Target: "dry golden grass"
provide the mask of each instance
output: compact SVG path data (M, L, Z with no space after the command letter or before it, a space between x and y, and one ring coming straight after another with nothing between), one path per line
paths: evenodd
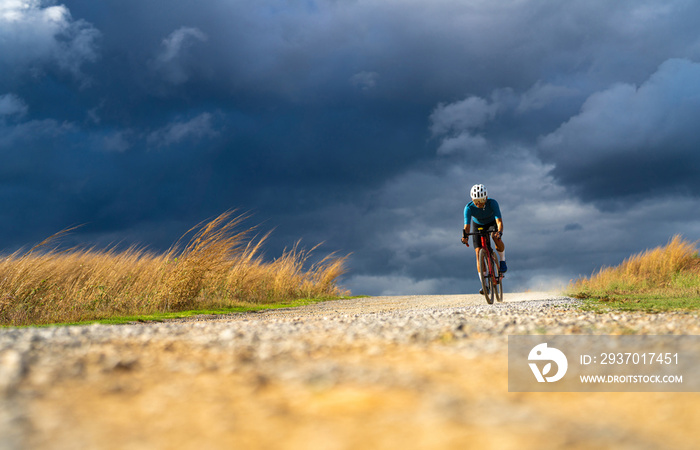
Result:
M589 278L582 278L571 283L568 290L579 297L639 293L665 293L669 295L687 295L691 296L700 294L700 260L696 244L688 241L679 235L675 235L669 241L667 245L648 250L632 256L616 267L606 267L601 269Z
M0 325L17 325L59 323L191 309L219 308L255 303L271 303L303 298L321 298L348 294L337 287L336 280L344 273L346 257L330 256L305 269L311 251L299 250L298 244L274 261L265 263L259 253L267 236L251 238L252 229L236 231L245 218L228 212L209 222L194 227L185 235L194 234L185 246L179 242L162 255L133 247L123 251L87 249L73 249L66 251L46 250L63 232L53 236L25 253L19 252L0 258Z

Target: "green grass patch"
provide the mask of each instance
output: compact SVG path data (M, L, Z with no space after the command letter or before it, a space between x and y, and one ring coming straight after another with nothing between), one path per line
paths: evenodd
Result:
M156 322L164 322L168 320L185 318L202 315L209 316L232 314L277 309L293 308L327 301L362 298L367 296L352 296L347 297L308 298L269 304L242 304L238 306L234 306L210 309L196 309L183 311L169 312L161 312L141 315L119 316L110 317L99 319L74 322L44 324L38 325L26 325L15 328L66 326L99 324L116 325ZM7 328L10 326L0 326L0 328Z
M674 311L696 311L700 310L700 297L696 296L692 297L671 297L662 294L646 293L628 293L624 294L603 294L598 296L580 297L583 301L582 309L599 313L613 311L641 311L649 313L654 313Z

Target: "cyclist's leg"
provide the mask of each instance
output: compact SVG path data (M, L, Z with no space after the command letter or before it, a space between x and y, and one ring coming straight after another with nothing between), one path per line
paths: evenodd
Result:
M499 268L502 273L504 273L507 271L507 267L505 257L505 246L502 240L497 238L493 235L493 239L499 256L500 262Z
M497 238L493 232L497 231L497 225L494 220L493 224L489 224L489 228L492 232L491 236L494 242L500 261L499 266L500 272L505 273L507 270L507 266L505 260L505 245L502 240L502 238Z
M503 243L502 238L497 238L496 236L492 236L496 247L496 250L499 252L504 252L505 248L504 241Z

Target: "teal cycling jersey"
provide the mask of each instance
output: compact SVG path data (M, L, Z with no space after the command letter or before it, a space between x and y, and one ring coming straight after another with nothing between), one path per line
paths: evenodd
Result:
M469 224L472 219L476 225L486 225L498 219L502 219L500 208L496 200L489 198L484 208L478 208L472 201L465 206L464 213L464 221L465 225Z

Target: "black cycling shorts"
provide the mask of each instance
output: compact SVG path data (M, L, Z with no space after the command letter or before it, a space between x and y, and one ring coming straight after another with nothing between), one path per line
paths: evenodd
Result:
M484 225L481 225L474 223L473 226L474 229L473 232L477 232L479 228L484 228L490 232L494 232L498 230L496 220ZM474 248L482 248L481 241L481 236L477 235L472 235L472 241Z

